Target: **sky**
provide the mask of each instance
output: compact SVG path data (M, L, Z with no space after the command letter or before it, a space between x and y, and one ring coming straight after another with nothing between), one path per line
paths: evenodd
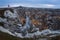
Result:
M46 8L60 8L60 0L0 0L0 7L7 7L9 4L11 7L18 6L22 6L29 7L33 7Z

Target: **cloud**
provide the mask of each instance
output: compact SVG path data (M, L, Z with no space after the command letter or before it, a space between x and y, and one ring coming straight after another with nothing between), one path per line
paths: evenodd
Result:
M7 6L9 4L12 6L20 6L18 5L29 7L36 7L49 8L60 8L59 4L60 6L60 0L0 0L0 7L3 6Z
M15 7L19 6L30 7L42 8L53 8L57 5L47 4L35 4L23 3L18 3L20 4L17 3L15 4L10 4L11 7Z

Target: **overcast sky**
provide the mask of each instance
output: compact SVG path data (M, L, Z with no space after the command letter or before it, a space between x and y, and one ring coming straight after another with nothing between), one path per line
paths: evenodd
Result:
M20 6L18 5L23 6L30 7L34 7L47 8L60 8L60 0L0 0L0 7L3 7L4 5L4 7L8 5L9 4L11 6Z

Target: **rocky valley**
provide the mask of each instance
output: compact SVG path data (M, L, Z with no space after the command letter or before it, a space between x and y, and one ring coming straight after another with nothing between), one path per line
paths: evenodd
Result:
M12 8L0 8L0 31L1 31L1 34L0 35L2 34L2 32L10 34L9 36L11 35L16 37L18 37L18 40L20 39L20 40L23 40L24 38L34 38L37 40L39 39L39 40L43 40L43 39L39 39L39 38L48 38L46 40L50 39L49 40L53 40L53 38L55 38L56 37L57 40L59 40L60 37L59 35L60 35L60 9L52 9L52 8L31 8L31 7L22 7L22 6L19 6L19 7L12 7ZM20 39L20 38L23 38L23 39ZM25 39L28 40L28 39ZM31 39L34 40L34 39ZM55 40L55 39L54 40Z

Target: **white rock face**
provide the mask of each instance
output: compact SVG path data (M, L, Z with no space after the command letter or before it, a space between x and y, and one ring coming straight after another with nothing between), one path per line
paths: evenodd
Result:
M1 25L0 27L0 31L7 33L11 35L16 36L14 34L9 31L10 30L3 28Z
M50 34L51 32L51 30L47 29L45 31L44 29L41 33L41 34L46 35Z
M0 22L2 22L6 23L7 21L7 19L3 18L0 17Z
M20 37L20 38L34 38L34 36L39 36L42 35L42 34L45 35L45 36L49 34L53 34L53 35L50 35L50 37L58 36L56 35L56 32L57 34L60 34L60 32L57 31L50 31L48 28L47 30L39 31L33 33L28 33L25 36L22 36L22 33L17 33L16 31L15 33L12 33L9 31L9 29L6 29L0 26L0 31L7 33L14 36L13 36ZM54 35L55 34L55 35Z
M4 16L10 18L16 18L18 16L16 14L11 12L12 11L7 10L4 12Z

